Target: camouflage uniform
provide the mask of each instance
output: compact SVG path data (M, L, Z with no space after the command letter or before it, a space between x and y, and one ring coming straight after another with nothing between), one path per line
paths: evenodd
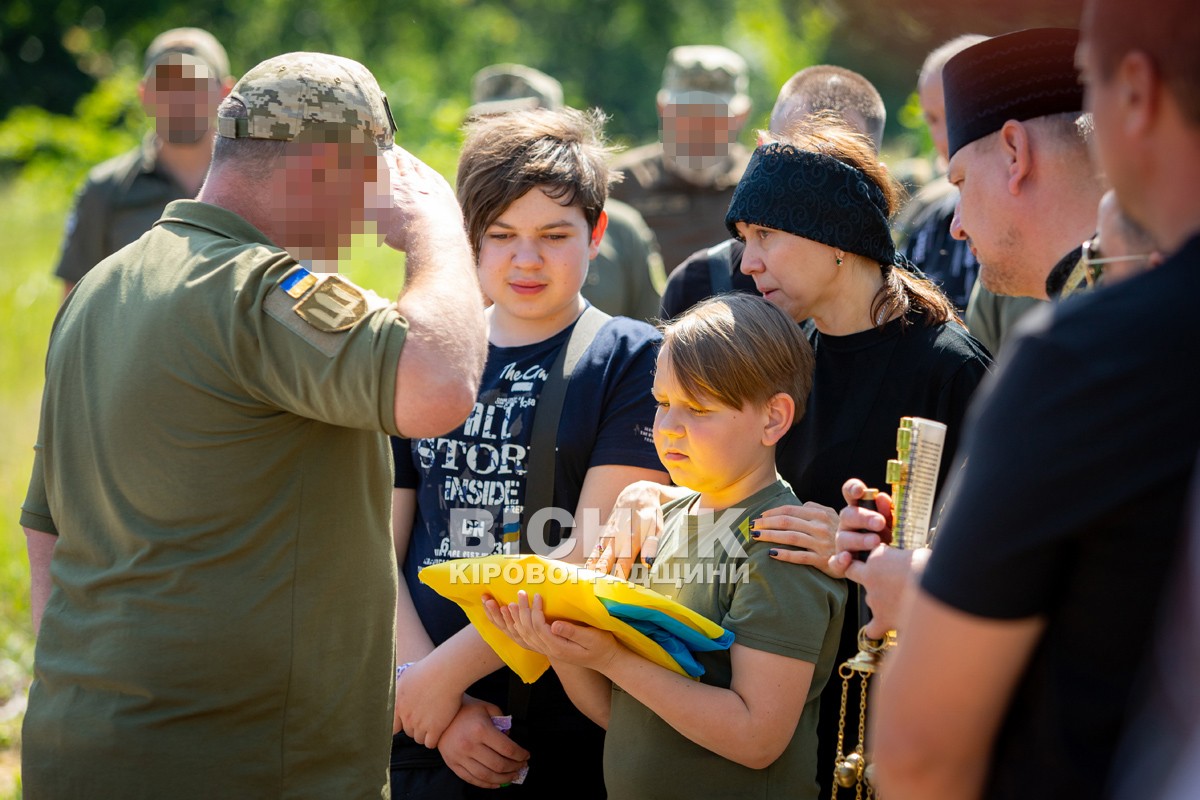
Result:
M662 142L634 149L614 162L614 167L624 173L624 181L613 188L612 196L634 207L643 216L657 238L668 273L695 252L727 238L723 220L735 188L749 160L750 151L735 141L720 144L714 153L691 153L683 142L673 142L666 133ZM658 97L660 114L670 115L676 109L709 107L708 113L692 114L734 120L749 112L746 65L739 55L719 46L683 46L671 50ZM737 130L731 130L730 139L736 138Z

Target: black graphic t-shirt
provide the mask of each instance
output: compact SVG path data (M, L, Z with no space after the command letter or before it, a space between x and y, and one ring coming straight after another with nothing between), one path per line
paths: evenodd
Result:
M571 327L545 341L518 347L490 347L476 406L462 426L442 437L411 440L393 439L396 467L395 487L416 489L418 506L402 571L416 609L435 646L440 644L469 623L459 608L420 583L417 574L423 567L452 559L504 552L506 522L510 540L523 509L528 447L538 398L550 367L570 334ZM553 507L575 515L584 476L592 466L617 465L662 469L651 439L654 410L651 391L659 334L645 323L617 316L604 325L578 363L567 391L558 433ZM571 536L571 527L550 524L549 535Z

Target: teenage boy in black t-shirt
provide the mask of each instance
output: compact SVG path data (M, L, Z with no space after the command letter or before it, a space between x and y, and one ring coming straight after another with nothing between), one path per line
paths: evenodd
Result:
M603 797L602 730L575 710L551 674L536 682L520 710L509 696L510 673L457 606L419 583L420 568L449 559L505 551L506 529L525 514L537 529L535 509L525 509L529 480L553 480L553 506L575 516L575 528L553 526L548 538L565 540L555 557L582 563L601 520L607 519L617 492L633 480L669 481L653 446L651 385L659 334L647 324L622 317L607 319L581 357L568 384L557 432L554 476L529 476L531 433L550 369L589 305L579 293L608 221L603 208L610 179L598 112L540 109L478 119L469 124L458 170L457 190L476 255L481 286L492 303L486 314L490 351L474 412L461 427L440 438L395 441L396 485L393 508L396 551L403 570L397 609L397 662L410 665L396 679L396 731L391 764L394 796L448 799L515 782L521 768L534 759L527 781L507 791L526 797L559 797L569 781L574 797ZM515 714L510 739L493 726L492 717Z

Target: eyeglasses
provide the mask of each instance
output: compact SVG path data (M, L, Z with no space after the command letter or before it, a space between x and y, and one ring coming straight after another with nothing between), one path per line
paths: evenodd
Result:
M1100 278L1104 266L1110 264L1146 261L1150 258L1149 254L1145 254L1103 257L1097 245L1097 240L1095 236L1082 243L1082 252L1080 263L1083 267L1084 277L1089 288L1093 286L1096 280Z

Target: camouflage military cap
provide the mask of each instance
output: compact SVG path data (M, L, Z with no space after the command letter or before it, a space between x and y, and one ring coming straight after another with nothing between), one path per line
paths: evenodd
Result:
M518 110L537 108L557 109L563 107L563 90L560 82L541 71L519 64L496 64L482 69L475 74L472 80L472 105L468 111L470 117L488 116Z
M748 72L746 63L740 55L724 47L712 45L687 45L673 48L669 53L663 75L663 84L658 96L659 105L694 102L697 93L718 98L727 105L731 115L739 115L749 110L750 99L746 92L748 88Z
M221 81L230 75L229 61L225 50L215 37L209 32L199 28L176 28L164 32L156 37L147 49L144 60L144 72L148 74L154 67L171 55L184 56L174 63L199 63L207 67L211 77Z
M233 88L230 97L240 101L246 108L246 118L227 117L230 107L224 104L218 114L218 134L228 138L252 138L285 141L372 142L382 149L392 147L395 126L386 97L373 76L362 64L346 58L318 53L298 52L278 56L261 63L246 73Z

